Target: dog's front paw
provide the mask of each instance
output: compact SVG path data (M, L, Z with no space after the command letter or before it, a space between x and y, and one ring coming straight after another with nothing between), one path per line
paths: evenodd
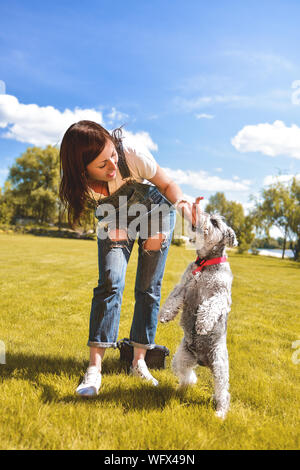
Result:
M159 322L165 324L163 323L167 323L170 321L166 319L167 318L161 317L159 318Z
M160 323L166 323L170 321L172 317L170 310L169 310L164 309L159 312L158 320L159 318Z
M159 318L160 323L167 323L173 319L175 315L174 314L174 310L163 308L162 308L158 315L158 320Z

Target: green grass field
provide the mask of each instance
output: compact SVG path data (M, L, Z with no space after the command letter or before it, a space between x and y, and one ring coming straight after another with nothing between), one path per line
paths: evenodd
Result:
M179 319L166 325L159 325L156 342L167 346L171 350L166 369L152 373L160 382L160 387L154 388L128 375L120 365L118 350L108 350L104 361L102 384L99 396L91 400L76 397L74 391L87 366L88 354L87 341L90 304L93 290L97 282L97 242L18 235L0 235L1 318L0 340L6 345L6 364L0 365L0 449L144 449L148 450L243 449L299 449L299 378L300 364L292 360L292 343L300 338L299 312L300 298L300 264L287 260L229 253L234 279L232 296L233 302L228 324L228 345L230 361L231 409L224 423L215 417L212 399L213 385L210 373L206 368L197 368L198 384L184 392L178 389L178 383L170 368L171 359L182 337ZM177 282L188 262L194 258L194 252L173 245L169 253L162 291L162 302ZM133 290L137 255L136 247L129 262L118 338L127 337L129 333L134 302Z

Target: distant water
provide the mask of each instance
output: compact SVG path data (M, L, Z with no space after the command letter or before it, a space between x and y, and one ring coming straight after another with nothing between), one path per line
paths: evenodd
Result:
M281 258L282 256L282 250L280 249L258 249L259 253L259 255L275 257ZM289 249L285 251L285 255L284 258L293 258L293 251ZM251 253L251 250L248 251Z

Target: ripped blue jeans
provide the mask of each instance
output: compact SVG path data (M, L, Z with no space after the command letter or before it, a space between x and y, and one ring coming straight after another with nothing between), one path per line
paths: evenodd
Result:
M103 200L96 209L96 216L98 220L97 234L99 273L98 285L94 290L91 308L89 337L88 346L105 348L116 347L119 329L120 315L127 266L136 237L138 236L138 260L135 285L135 304L130 334L130 341L133 346L151 350L155 345L155 338L161 293L161 285L167 256L171 241L176 219L176 212L170 202L160 193L156 187L136 182L130 182L125 184L117 191ZM158 234L163 234L160 250L149 250L143 248L147 239ZM122 230L123 236L117 239L109 234L117 230Z

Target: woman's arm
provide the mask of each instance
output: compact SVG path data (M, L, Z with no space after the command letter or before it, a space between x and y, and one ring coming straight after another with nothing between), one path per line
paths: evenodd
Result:
M196 225L197 215L197 211L201 211L198 205L201 197L196 198L196 203L191 204L191 203L185 200L181 188L169 177L168 177L164 170L157 165L157 170L155 176L148 181L152 182L159 190L172 204L176 204L176 207L184 218L188 220L192 225Z
M181 188L167 176L163 169L157 166L157 170L155 176L151 179L149 181L154 184L165 197L173 204L175 204L177 200L183 199L183 194Z

